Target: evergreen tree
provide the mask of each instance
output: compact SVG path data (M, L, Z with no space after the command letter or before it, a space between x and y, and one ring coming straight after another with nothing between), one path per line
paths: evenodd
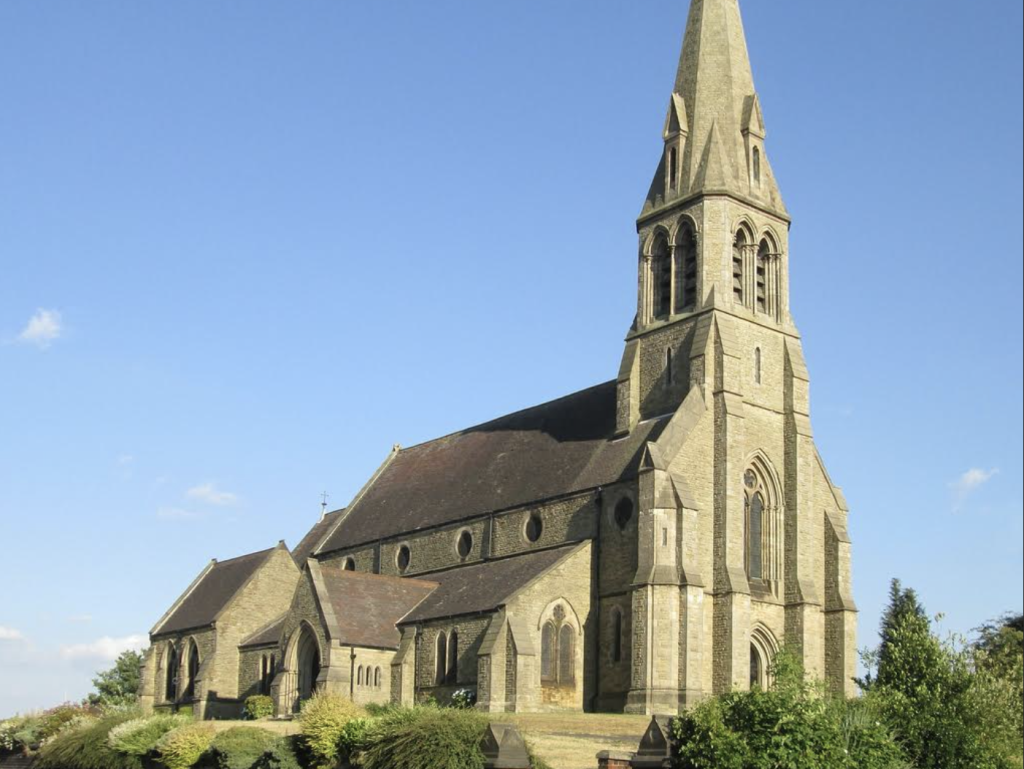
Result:
M142 652L127 650L119 656L111 669L99 673L92 681L96 691L88 696L89 703L95 705L121 705L133 703L137 698L141 682L141 672L144 656Z

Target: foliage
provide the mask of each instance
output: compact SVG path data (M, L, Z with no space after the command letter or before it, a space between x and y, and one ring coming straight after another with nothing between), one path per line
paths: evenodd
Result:
M908 605L916 605L916 597L894 581L890 606L883 624L882 644L874 658L878 664L877 676L868 679L870 698L881 720L889 726L910 762L918 769L998 769L1021 766L1022 730L1021 677L1010 675L1005 651L1013 646L998 637L989 637L991 652L969 647L959 639L940 640L932 631L931 622L919 607L905 610ZM998 664L991 654L1000 654ZM1020 672L1019 663L1012 666Z
M885 729L869 715L863 703L847 703L829 697L820 684L807 684L798 655L784 649L778 656L773 671L775 683L769 692L758 689L730 694L706 702L672 722L677 766L683 769L816 769L820 767L860 769L894 769L901 766L899 750Z
M372 730L361 758L364 769L482 769L484 761L480 746L487 723L482 716L474 711L420 707L395 711L379 720Z
M93 682L96 692L89 695L88 700L92 705L110 706L136 702L141 682L141 671L145 653L129 650L121 654L110 669L99 673Z
M303 737L302 742L305 749L309 752L315 767L333 767L339 756L339 743L346 725L350 720L363 716L365 712L351 701L337 694L323 692L319 692L303 704L299 717Z
M211 724L197 722L184 725L164 735L156 745L156 749L159 756L159 762L169 769L189 769L198 763L201 758L209 749L216 732Z
M338 755L341 759L350 761L367 747L374 732L375 724L375 719L367 718L354 718L347 722L343 728L338 741Z
M217 769L299 769L298 761L290 741L279 737L260 727L242 726L232 728L220 733L214 738L210 747L210 754Z
M191 721L190 717L177 715L158 715L146 718L136 718L120 724L111 730L108 736L108 743L112 749L124 754L143 757L153 752L164 735Z
M460 688L451 695L451 707L457 709L463 710L472 708L476 703L476 693L472 689Z
M251 720L258 720L274 716L274 702L272 697L265 695L254 695L247 698L244 703L244 711L246 719Z
M107 715L86 722L77 728L65 729L44 744L39 753L37 765L40 769L141 769L142 763L138 757L120 753L112 749L108 743L108 736L115 727L138 716L138 711L125 711Z

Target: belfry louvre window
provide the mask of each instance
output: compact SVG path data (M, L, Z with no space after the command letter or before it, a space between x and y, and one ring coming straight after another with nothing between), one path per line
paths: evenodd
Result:
M667 317L670 312L672 285L671 257L667 237L663 234L659 234L652 251L652 261L653 305L652 310L655 320Z
M675 312L679 313L689 311L696 307L698 300L697 290L698 274L698 259L696 238L692 228L689 223L684 223L677 234L675 254L676 258L676 292L675 297L676 305Z
M756 303L757 311L763 313L767 313L767 268L770 255L770 249L767 241L762 241L759 247L756 263Z
M732 264L733 272L733 282L734 302L741 304L744 302L744 250L747 245L747 241L745 233L742 230L737 233L734 243Z

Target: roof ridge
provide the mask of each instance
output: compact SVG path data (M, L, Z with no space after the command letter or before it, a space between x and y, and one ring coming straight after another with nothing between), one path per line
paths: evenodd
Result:
M347 570L340 566L336 566L330 563L326 563L320 562L320 568L339 573L347 578L353 577L363 579L381 581L389 581L394 583L420 585L437 587L440 583L427 579L422 579L415 577L404 577L367 572L363 572Z
M258 551L255 551L230 558L225 560L214 560L214 567L232 563L243 559L261 555L266 555L277 549L279 545L275 545L274 547Z
M613 379L540 403L501 415L484 422L473 425L406 447L400 447L399 455L412 449L419 448L456 436L480 429L489 426L506 419L524 414L583 394L616 383Z

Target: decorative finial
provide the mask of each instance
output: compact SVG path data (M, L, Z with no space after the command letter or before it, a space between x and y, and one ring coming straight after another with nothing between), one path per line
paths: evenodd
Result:
M327 510L329 495L325 490L321 495L321 512L320 521L324 520Z

